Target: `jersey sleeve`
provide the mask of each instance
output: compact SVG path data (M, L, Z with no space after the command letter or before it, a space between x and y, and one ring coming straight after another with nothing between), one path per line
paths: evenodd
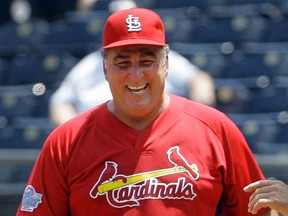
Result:
M40 215L51 216L49 215L65 216L69 215L69 191L65 176L67 173L66 165L67 155L65 155L65 146L59 145L61 142L57 136L57 139L50 135L45 143L41 152L34 166L32 171L26 188L23 194L22 201L18 209L17 216L31 215Z
M225 116L223 118L224 120L222 125L220 138L222 142L225 153L227 164L227 169L224 175L224 186L222 210L222 216L240 215L242 216L251 215L253 214L248 213L248 204L249 198L251 194L249 194L243 191L243 188L250 183L265 178L256 161L242 133L232 121ZM258 214L259 215L268 209L264 209L263 211Z

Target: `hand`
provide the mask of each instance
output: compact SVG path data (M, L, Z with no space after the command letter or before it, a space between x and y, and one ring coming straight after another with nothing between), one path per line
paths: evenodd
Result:
M246 192L253 192L253 193L250 197L248 207L248 211L251 213L256 214L261 208L265 208L268 207L277 211L285 215L288 215L288 185L281 181L277 180L261 180L250 184L244 188L245 193Z
M190 99L197 102L211 106L214 106L216 103L216 98L214 82L212 78L207 72L199 71L193 78L190 82L189 85L190 86L189 99Z

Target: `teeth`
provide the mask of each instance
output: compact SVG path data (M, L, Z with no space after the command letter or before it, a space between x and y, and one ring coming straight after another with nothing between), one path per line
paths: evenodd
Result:
M146 85L142 85L140 86L128 86L129 89L134 90L139 90L144 89Z

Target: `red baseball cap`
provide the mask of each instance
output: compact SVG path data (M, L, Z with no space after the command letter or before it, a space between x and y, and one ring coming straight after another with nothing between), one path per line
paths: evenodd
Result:
M140 8L132 8L118 11L109 16L106 22L103 33L103 48L107 49L108 48L131 45L142 44L147 45L162 46L166 46L165 37L165 31L163 23L159 15L153 11L148 9Z

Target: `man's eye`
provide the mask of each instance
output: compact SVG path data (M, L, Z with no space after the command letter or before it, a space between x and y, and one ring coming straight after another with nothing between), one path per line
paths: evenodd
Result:
M141 60L141 65L145 66L149 66L155 61L149 60L143 60L142 62Z
M129 62L125 61L123 62L121 62L117 63L117 66L122 67L120 68L127 67L129 66Z

